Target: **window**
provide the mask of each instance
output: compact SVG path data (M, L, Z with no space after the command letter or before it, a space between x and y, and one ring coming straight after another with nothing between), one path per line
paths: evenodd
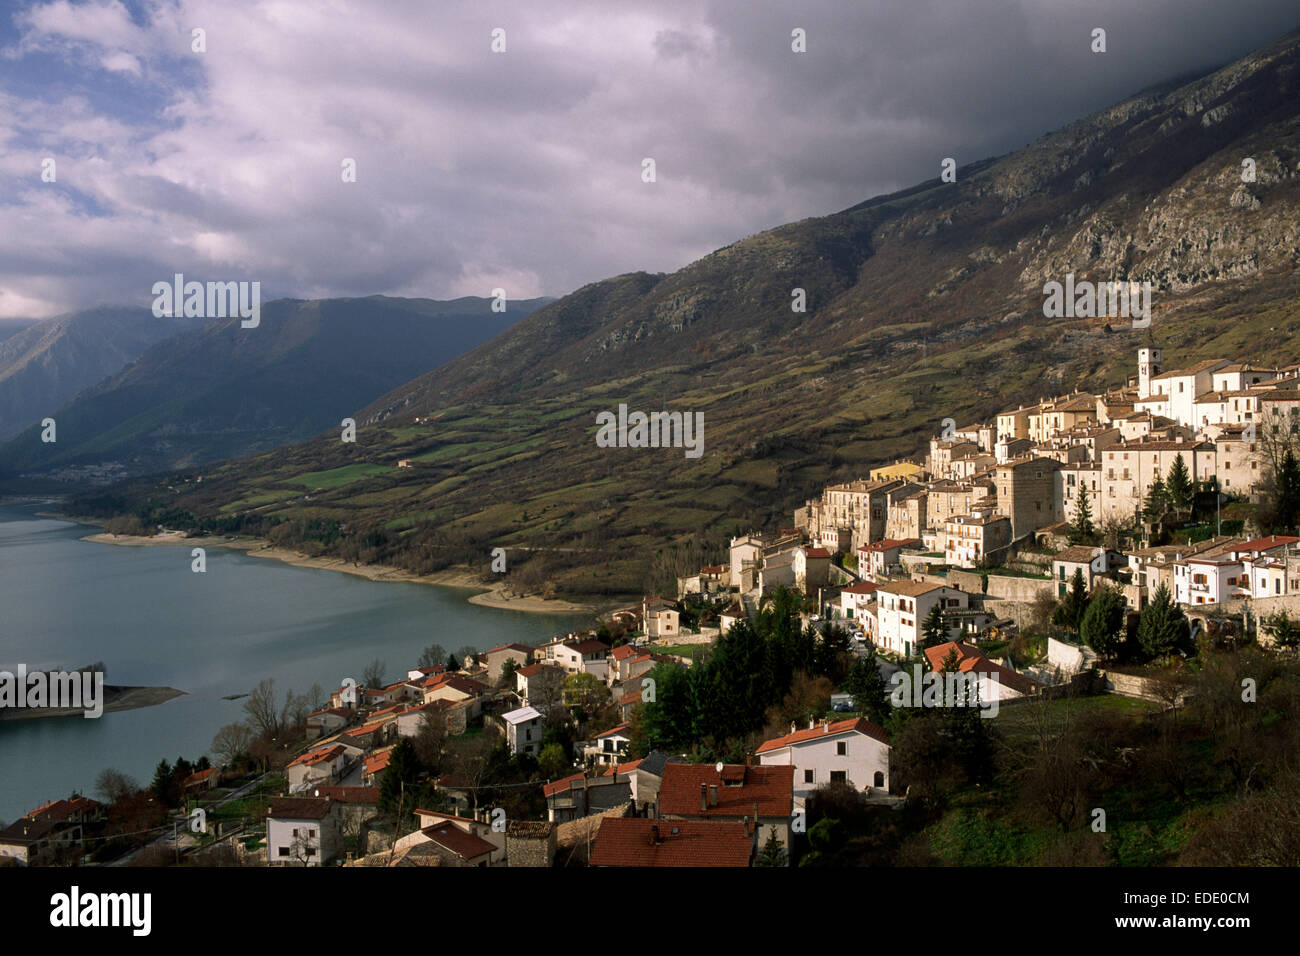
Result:
M874 775L873 782L874 787L884 788L884 774L880 771L876 771Z
M289 857L289 848L283 846L278 848L278 857Z
M846 771L831 771L830 778L831 783L847 783L847 776Z
M804 783L814 783L814 771L810 769L804 771Z
M292 833L293 837L297 838L300 834L300 832L298 828L293 828Z
M314 857L317 852L315 848L306 848L306 857Z
M836 743L836 751L838 756L843 756L847 755L847 744L844 740Z

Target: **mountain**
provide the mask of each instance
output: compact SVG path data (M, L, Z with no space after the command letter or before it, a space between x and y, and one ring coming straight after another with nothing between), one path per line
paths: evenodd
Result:
M79 392L113 374L151 346L196 324L194 320L154 317L150 309L98 308L35 322L28 320L5 320L0 323L0 442L8 439L52 413Z
M0 448L0 474L43 473L111 462L134 474L174 469L262 451L333 430L338 441L340 420L400 383L440 365L499 333L548 300L507 301L505 312L493 312L491 299L470 297L447 301L377 297L311 301L277 300L264 305L258 327L243 329L241 318L217 319L153 346L131 363L50 413L57 423L56 443L44 444L37 426Z
M630 274L592 284L541 309L502 335L364 407L355 446L324 438L209 470L167 488L142 484L82 507L145 513L166 506L177 523L268 531L294 546L423 571L466 560L485 567L492 547L506 547L522 587L551 583L573 593L624 593L667 584L672 570L718 560L727 536L750 528L789 525L792 510L830 481L854 478L898 455L918 453L949 417L960 426L1043 396L1125 383L1142 345L1160 344L1167 368L1216 355L1278 363L1300 361L1300 226L1300 33L1220 69L1143 92L1041 138L1017 152L963 167L952 184L936 178L825 217L788 224L729 245L670 275ZM1044 285L1072 274L1090 280L1150 281L1154 320L1143 330L1124 320L1045 318ZM597 415L624 403L632 410L704 413L703 457L687 458L682 449L601 448L595 442ZM796 289L805 290L807 311L791 310ZM1254 181L1242 181L1245 159L1253 160ZM290 497L301 488L316 489L309 502Z

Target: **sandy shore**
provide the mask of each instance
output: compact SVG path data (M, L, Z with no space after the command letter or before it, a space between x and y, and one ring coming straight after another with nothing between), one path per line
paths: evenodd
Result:
M538 613L595 613L597 609L591 605L556 599L548 600L532 595L523 596L509 592L503 587L484 584L475 574L463 569L449 569L425 575L378 565L363 565L335 558L312 557L292 550L275 547L265 540L256 538L189 538L182 532L170 532L149 537L122 535L102 532L86 536L81 540L123 546L154 546L219 547L242 550L251 556L276 560L295 566L335 571L360 576L372 581L428 584L480 591L467 599L470 603L500 609Z

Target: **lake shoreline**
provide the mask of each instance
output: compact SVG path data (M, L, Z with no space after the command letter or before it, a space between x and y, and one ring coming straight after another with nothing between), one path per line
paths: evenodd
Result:
M598 608L593 605L556 599L547 600L536 596L511 595L503 586L485 584L468 570L450 568L424 575L380 565L365 565L336 558L314 557L289 549L277 547L263 538L245 537L222 538L188 537L185 532L168 532L148 537L100 532L82 537L83 541L131 547L172 546L219 547L242 551L251 556L275 560L293 566L340 572L362 577L372 581L425 584L480 592L467 598L468 603L497 609L546 614L598 613ZM61 520L77 520L61 516Z
M186 692L169 687L112 685L104 685L103 714L127 711L160 705L178 697L185 696ZM0 721L18 721L62 717L84 717L84 708L25 707L0 709Z

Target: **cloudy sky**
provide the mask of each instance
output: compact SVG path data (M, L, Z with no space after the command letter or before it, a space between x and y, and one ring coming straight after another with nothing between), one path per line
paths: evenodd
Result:
M444 298L505 288L511 297L557 295L623 271L672 271L719 246L780 223L829 212L936 175L943 156L966 162L1016 149L1051 129L1163 79L1225 62L1300 26L1295 0L792 0L663 0L637 4L612 0L144 0L6 0L0 11L0 316L47 316L100 303L151 303L151 284L181 271L192 280L260 280L264 297L387 294ZM1107 29L1107 53L1089 51L1091 29ZM793 29L806 30L806 53L791 51ZM645 157L656 160L656 183L641 182ZM56 180L42 181L42 161L53 158ZM342 181L346 158L356 162L356 182ZM495 29L504 30L505 52L491 50ZM194 52L194 29L204 30L205 52Z

